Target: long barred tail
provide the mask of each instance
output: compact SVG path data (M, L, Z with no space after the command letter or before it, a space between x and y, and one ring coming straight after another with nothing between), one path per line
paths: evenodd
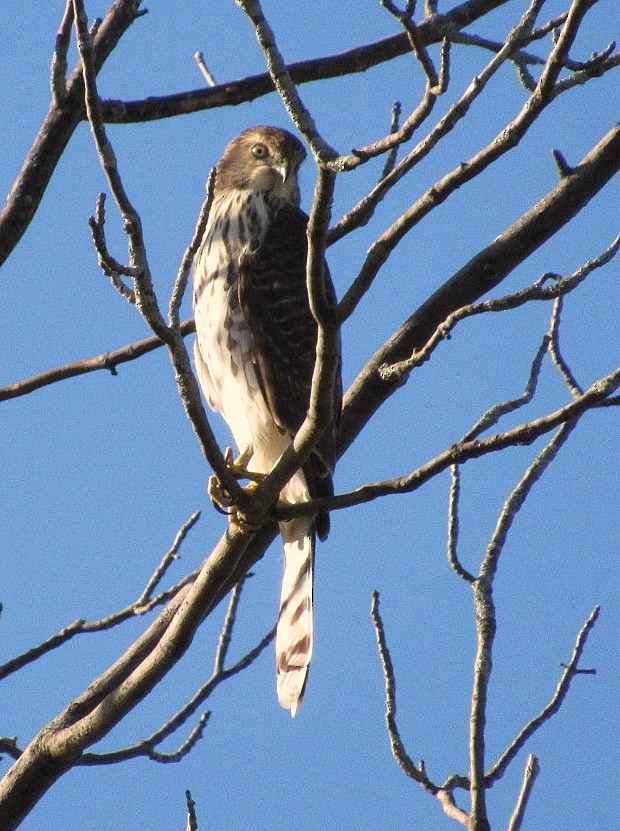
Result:
M284 572L276 639L277 692L280 705L291 711L291 716L295 716L302 703L313 649L313 572L315 545L314 521L303 518L280 524L280 530L284 543Z

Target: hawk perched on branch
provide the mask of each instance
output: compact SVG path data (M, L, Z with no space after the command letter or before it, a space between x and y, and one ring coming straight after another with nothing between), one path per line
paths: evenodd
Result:
M307 217L301 210L297 172L306 154L302 144L291 134L279 128L260 126L244 131L228 145L217 167L214 198L204 237L194 262L195 358L200 383L211 407L221 413L230 427L248 473L269 473L291 442L305 418L309 405L318 328L311 311L306 287ZM313 518L301 518L279 523L286 556L276 640L277 686L279 702L294 715L302 702L313 645L313 564L316 533L323 540L330 530L327 513ZM334 493L331 478L335 462L341 387L339 380L334 395L334 415L303 469L297 472L282 490L280 497L291 504ZM333 288L325 265L326 295L335 300Z

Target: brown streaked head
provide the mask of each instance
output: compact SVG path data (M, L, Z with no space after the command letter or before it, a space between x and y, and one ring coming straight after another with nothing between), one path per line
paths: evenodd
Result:
M244 131L229 143L217 166L216 187L216 194L232 189L262 191L273 191L283 198L298 206L300 199L297 172L306 155L306 151L300 141L286 130L269 126L257 126Z

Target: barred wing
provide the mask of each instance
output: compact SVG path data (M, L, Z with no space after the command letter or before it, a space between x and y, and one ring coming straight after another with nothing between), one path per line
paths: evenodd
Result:
M308 218L301 210L291 205L282 205L269 224L262 244L252 253L243 257L240 264L238 287L240 304L254 340L254 358L263 393L277 425L292 436L297 432L305 417L309 404L317 338L317 325L309 306L306 284L307 239L306 232ZM327 479L333 470L336 458L337 431L342 391L339 379L335 396L333 421L320 439L311 462L310 479ZM317 488L310 485L314 496L328 493L327 482L316 482ZM335 300L335 295L326 265L325 276L328 295Z

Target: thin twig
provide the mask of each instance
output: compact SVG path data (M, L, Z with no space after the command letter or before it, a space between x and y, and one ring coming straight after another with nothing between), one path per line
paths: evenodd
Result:
M384 153L393 151L411 138L414 133L430 115L437 100L448 88L450 75L450 41L446 39L442 41L440 57L440 70L436 84L432 85L427 81L424 95L421 101L398 129L390 132L387 136L368 145L355 148L349 156L341 157L337 162L340 170L350 171L362 164ZM355 208L348 212L330 232L330 244L344 235L338 229L359 210L361 206L369 207L373 194L381 193L381 199L388 190L380 187L385 178L390 187L395 183L396 167L392 166L391 170L380 181L376 188L366 197L369 201L362 200ZM372 216L372 209L362 213L359 224L366 224Z
M402 108L400 101L397 101L393 104L391 113L390 134L391 135L395 134L399 129L399 122ZM386 159L383 170L381 175L381 179L385 178L391 171L394 167L397 159L398 151L398 144L390 150Z
M123 609L98 620L89 622L84 619L79 619L68 625L42 643L0 666L0 681L72 639L76 635L105 631L139 615L144 615L157 606L162 605L192 581L196 577L196 572L191 573L176 584L153 598L152 593L162 579L171 563L177 558L178 551L188 532L196 524L201 512L195 512L178 532L172 545L151 576L139 597Z
M590 0L574 0L566 23L544 69L537 87L519 113L485 148L444 176L430 188L385 231L370 247L364 264L339 305L339 314L343 322L350 316L395 248L414 226L459 188L517 145L542 112L561 91L556 83L564 60L577 34L581 22L589 7ZM454 120L462 117L491 76L519 45L523 34L530 31L543 0L533 0L518 26L509 34L505 47L474 80L465 95L423 142L395 167L391 174L337 224L330 234L330 243L364 222L390 187L416 163L452 128Z
M264 15L259 0L234 0L253 24L257 38L265 56L268 69L274 85L294 123L307 140L318 163L323 165L338 158L338 154L321 135L310 113L303 103L290 74L289 70L277 46L275 35Z
M219 638L215 656L213 674L216 675L221 674L224 670L224 665L232 639L232 633L236 619L236 616L241 594L245 581L245 576L233 589L230 595L230 599L221 633Z
M213 200L216 176L216 169L212 167L207 180L207 193L199 214L193 237L185 252L181 262L170 299L168 317L170 326L177 329L180 327L179 314L180 308L186 289L189 275L194 258L203 239Z
M233 592L220 637L215 662L216 666L209 679L199 688L188 702L164 724L149 737L131 746L119 750L106 753L84 753L77 764L91 766L105 764L117 764L132 758L145 757L159 763L176 763L189 753L202 737L211 714L208 710L201 715L185 741L172 753L163 753L156 750L157 746L181 727L213 693L223 682L236 675L250 666L273 640L275 636L275 626L261 639L257 645L232 666L225 669L217 665L223 639L230 638L230 629L234 621L234 615L231 623L230 608L238 603L239 595Z
M50 76L50 84L54 103L57 107L66 99L67 93L66 75L67 71L67 58L73 21L73 0L66 0L65 10L57 33L54 53L52 58Z
M473 103L481 94L495 74L520 46L524 33L530 30L534 19L544 0L532 0L530 6L518 24L513 28L499 53L492 58L482 72L475 76L464 93L456 103L452 105L436 125L394 169L389 176L383 180L353 208L345 214L330 231L329 240L330 244L338 240L351 231L367 223L379 203L393 186L398 182L436 146L456 125L467 113ZM369 253L367 269L381 255L382 250L399 223L395 223L374 245ZM450 175L457 175L465 181L472 177L467 175L473 160L463 165ZM346 169L358 166L358 153L346 159ZM435 201L442 183L448 178L445 177L433 186L432 193ZM350 301L347 297L353 286L340 304L347 307L346 315L351 314L348 308ZM501 140L506 143L511 134ZM447 59L448 49L446 41L445 52ZM360 275L356 283L362 279Z
M412 49L426 76L430 87L435 87L438 83L438 78L436 70L432 60L419 35L417 27L413 19L413 15L415 3L412 3L408 0L404 11L401 11L392 0L381 0L381 5L400 22L405 30Z
M136 306L145 320L157 336L166 343L175 372L177 387L188 417L200 442L203 454L217 475L222 485L240 506L248 505L249 498L227 465L215 439L204 408L197 382L192 370L190 360L178 327L168 326L161 313L154 289L142 232L141 221L127 194L118 169L113 149L107 137L101 113L101 102L98 94L91 42L82 0L73 0L76 26L84 80L86 109L98 154L116 203L124 221L124 229L127 234L130 266L135 269L134 281ZM182 286L182 278L178 284L177 294Z
M136 302L135 291L124 283L120 276L126 276L134 279L137 275L137 268L122 264L112 257L108 250L105 234L105 201L106 197L104 193L100 193L96 205L95 215L89 218L89 222L100 268L110 279L113 285L122 297L134 306Z
M209 86L214 87L218 85L214 77L211 73L207 66L202 52L198 51L194 53L194 57L198 66Z
M379 594L376 590L372 592L371 607L371 617L377 640L377 645L385 683L386 709L385 717L392 753L396 761L403 773L416 782L427 792L438 799L447 815L468 827L469 817L466 812L457 806L453 795L452 788L446 786L440 787L433 783L427 776L424 761L416 766L406 750L398 729L396 718L396 681L392 662L386 639L384 626L379 609Z
M143 757L161 764L176 764L186 757L202 738L211 715L210 711L205 711L199 718L187 737L176 750L169 752L163 752L156 750L157 745L173 731L166 729L168 724L147 738L120 750L103 753L86 752L77 761L75 765L89 767L118 764L133 759Z
M94 64L92 38L89 32L83 0L73 0L75 23L84 81L86 111L100 162L117 205L123 219L124 229L127 235L130 267L135 270L133 274L136 306L156 334L168 344L170 341L170 333L160 312L154 290L143 238L141 220L128 195L121 178L113 148L107 136L103 120Z
M152 594L165 575L168 569L174 560L178 559L178 553L188 533L198 521L201 515L201 511L197 509L182 526L179 530L170 548L164 556L148 582L144 590L136 602L136 606L142 606L151 600Z
M440 325L424 345L413 352L410 358L391 364L385 364L380 368L381 378L388 379L394 377L403 377L413 369L421 365L428 360L438 344L447 338L458 323L467 318L481 314L501 312L511 309L516 309L529 302L554 300L573 291L593 272L611 261L620 249L620 233L603 253L588 261L571 274L562 278L553 275L556 279L552 285L545 287L549 275L545 274L532 285L512 294L460 307L450 314Z
M128 344L118 349L57 367L0 388L0 402L25 395L49 385L95 371L106 370L110 371L113 376L118 374L116 368L124 363L132 361L165 345L156 334L145 339ZM187 336L195 331L194 319L190 318L180 324L180 330L183 337Z
M579 631L570 661L566 666L554 693L550 700L537 716L525 725L494 765L489 770L486 775L487 786L490 787L503 776L510 764L534 733L560 709L569 691L573 678L580 674L578 666L590 633L596 622L600 613L600 607L596 605Z
M559 338L560 324L563 302L563 296L561 295L554 301L553 310L549 332L549 352L553 362L573 397L577 397L583 393L583 390L576 380L570 368L563 357L560 347Z
M385 718L393 756L403 772L435 795L438 788L426 779L421 767L417 767L407 752L399 732L396 720L396 682L393 665L385 635L385 630L379 609L380 601L379 591L373 590L371 598L371 617L377 641L377 646L382 668L385 684L385 691L386 709Z
M549 344L549 337L545 336L532 362L529 378L523 393L517 398L498 403L487 410L483 415L464 436L462 441L472 441L498 422L500 418L526 405L531 402L536 391L544 357L547 353Z
M458 465L454 465L450 468L451 472L451 484L449 497L448 522L447 558L451 567L456 574L468 583L473 584L476 578L469 571L464 568L459 559L457 551L458 547L459 518L460 476L460 469Z
M478 577L474 585L477 643L470 723L470 770L472 805L472 815L480 825L475 827L485 828L487 822L486 793L488 782L485 772L485 732L488 689L492 667L493 644L496 631L496 618L493 594L493 584L501 553L504 548L508 533L515 518L535 484L554 459L576 425L578 417L562 425L553 438L537 456L505 503L483 560Z
M520 831L530 795L536 779L540 771L538 760L534 755L530 754L527 760L522 785L515 808L508 825L508 831Z
M457 443L406 476L366 484L353 491L331 497L315 499L289 506L278 506L273 509L274 518L281 520L314 515L322 511L334 511L361 504L389 495L395 495L413 492L439 473L451 466L498 451L510 446L529 445L543 435L590 410L595 410L620 387L620 367L597 381L580 396L564 406L544 416L488 438Z
M186 831L198 831L198 824L197 820L195 802L189 790L186 790L185 794L186 798L187 811L188 813L187 818Z

